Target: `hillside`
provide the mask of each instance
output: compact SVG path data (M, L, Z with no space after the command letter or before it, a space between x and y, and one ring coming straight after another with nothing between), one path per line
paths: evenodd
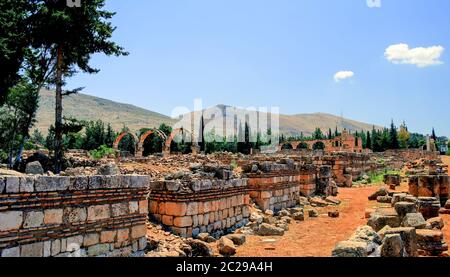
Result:
M115 130L119 130L125 125L129 127L133 132L145 127L156 127L163 123L173 125L176 121L167 116L128 104L119 103L109 100L83 94L76 94L64 98L64 115L67 117L73 117L84 120L101 120L111 124ZM321 113L314 113L315 114L280 115L280 128L282 133L286 135L298 135L302 132L306 135L310 135L316 127L320 127L324 133L330 128L334 131L336 125L340 131L345 128L351 131L372 130L373 125L343 118L329 114ZM38 121L36 126L42 133L47 133L48 128L54 121L54 93L44 89L41 94L40 106L37 117ZM218 105L205 110L210 113L215 107L222 111L228 106L222 105Z
M96 120L100 119L103 121L111 124L114 130L119 130L125 125L133 131L137 131L141 128L148 127L157 127L162 123L173 124L174 120L167 116L128 104L119 103L109 100L91 96L79 93L81 94L66 96L63 101L64 116L69 117L74 117L81 120ZM38 121L35 127L39 129L41 132L46 133L50 125L54 123L54 110L55 104L54 92L46 90L42 90L41 93L40 105L37 116Z

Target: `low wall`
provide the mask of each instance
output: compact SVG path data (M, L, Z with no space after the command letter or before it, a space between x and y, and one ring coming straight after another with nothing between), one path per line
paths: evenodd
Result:
M184 237L195 237L200 233L208 232L216 238L232 232L248 223L249 213L249 202L250 200L247 189L247 179L232 179L228 180L211 179L193 180L183 181L179 180L151 182L151 193L149 196L150 219L163 225L167 230L172 232L177 235Z
M118 176L60 177L39 176L35 177L0 177L0 247L1 257L44 257L91 256L122 256L139 255L146 246L146 221L148 213L148 204L146 197L148 193L149 176L127 176Z
M270 162L266 162L250 165L246 167L248 171L253 171L246 174L248 181L250 196L262 210L271 210L276 212L285 208L293 207L297 205L300 196L310 196L316 193L316 167L312 165L302 166L296 163L292 160L284 160L282 164Z

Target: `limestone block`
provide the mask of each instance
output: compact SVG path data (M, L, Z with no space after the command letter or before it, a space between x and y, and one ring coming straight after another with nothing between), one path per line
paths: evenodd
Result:
M139 203L136 201L133 201L129 202L129 210L131 214L133 214L139 212Z
M193 222L192 217L190 216L185 216L181 217L178 217L174 218L174 226L177 227L188 227L192 226Z
M70 178L70 181L69 190L74 191L85 190L88 188L89 182L89 178L85 176L77 176L79 177L74 177Z
M30 193L34 192L34 186L35 178L33 177L20 177L20 189L19 189L21 193Z
M6 212L0 212L0 230L1 232L5 231L16 230L20 228L22 224L23 220L23 212L19 211L8 211Z
M35 228L40 227L43 225L44 221L44 213L41 211L31 211L25 213L24 220L23 228L27 229L30 228Z
M66 207L63 211L63 222L66 224L82 222L86 221L87 217L86 208Z
M103 205L89 206L88 209L88 213L87 220L90 221L94 221L99 220L106 219L110 217L110 206L107 204Z
M117 231L115 230L108 231L110 230L106 231L102 231L100 234L100 243L112 243L116 241L116 239Z
M23 245L21 245L21 252L20 256L23 257L43 257L44 244L43 242L40 242L36 243L29 244Z
M40 192L62 191L64 191L68 189L70 185L70 178L65 176L59 177L61 176L40 176L36 178L35 187L35 191Z
M91 233L84 236L83 246L85 247L88 247L99 243L100 241L100 237L98 233Z
M140 225L134 226L131 229L131 239L138 239L142 237L145 237L147 232L147 229L145 224Z
M124 202L122 203L116 203L111 205L111 209L112 217L118 217L129 214L129 204L128 202ZM147 202L146 200L145 202Z
M165 205L167 215L176 216L178 217L185 216L187 212L187 204L185 203L170 202L166 202L166 207Z
M9 194L15 193L19 193L20 189L20 178L18 177L6 177L6 193Z

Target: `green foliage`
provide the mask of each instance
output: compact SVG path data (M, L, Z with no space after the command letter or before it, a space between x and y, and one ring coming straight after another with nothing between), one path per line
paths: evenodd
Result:
M111 148L106 145L101 145L98 149L94 150L92 150L89 152L92 158L93 157L95 159L101 159L110 155L111 155L115 154L115 150Z
M233 171L234 170L237 168L238 168L238 163L234 160L233 160L230 165Z
M312 138L315 140L321 140L325 138L321 129L320 128L316 128L312 135Z
M313 145L313 150L324 150L325 148L325 144L322 142L320 141L316 143Z

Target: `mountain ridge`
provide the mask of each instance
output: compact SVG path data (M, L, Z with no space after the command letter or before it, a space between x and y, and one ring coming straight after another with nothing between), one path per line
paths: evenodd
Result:
M177 120L163 114L152 111L130 104L120 103L107 99L80 93L65 97L63 101L64 116L69 117L73 117L82 120L101 120L106 123L110 123L115 131L120 131L125 124L131 131L135 132L142 128L154 128L163 123L173 126ZM371 124L336 116L328 113L320 112L314 113L301 113L292 115L280 114L280 130L284 135L291 136L295 136L302 133L306 136L311 135L318 126L325 133L331 128L333 132L336 127L340 130L345 128L351 131L368 131L372 130L373 126L378 129L382 127ZM37 121L35 128L46 134L50 125L54 123L54 92L47 90L42 90L40 94L40 106L37 113ZM203 110L204 113L216 108L223 110L228 107L234 107L226 104L220 104Z

